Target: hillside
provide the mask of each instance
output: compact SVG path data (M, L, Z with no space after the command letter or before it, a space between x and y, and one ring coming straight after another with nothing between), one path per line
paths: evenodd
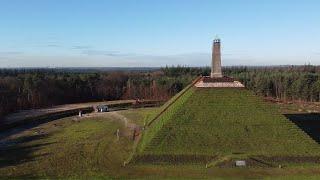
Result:
M130 124L143 125L145 117L150 117L155 112L164 108L142 108L102 113L90 113L80 118L76 116L59 119L32 126L26 126L0 133L0 179L92 179L202 179L262 179L266 178L275 179L303 179L313 177L313 179L319 179L320 170L319 167L319 161L301 164L290 164L284 168L227 168L211 167L207 169L203 164L188 165L155 165L148 163L136 164L123 166L123 162L128 159L133 149L134 141L132 141L132 129ZM120 137L118 140L116 135L117 129L120 129ZM168 107L167 103L164 107ZM295 110L298 111L299 107Z
M279 112L277 107L264 101L246 89L236 88L198 88L192 87L168 108L151 125L147 127L143 134L132 162L178 162L207 163L218 157L236 156L245 157L263 157L283 159L299 156L300 157L310 157L319 155L320 149L317 143Z

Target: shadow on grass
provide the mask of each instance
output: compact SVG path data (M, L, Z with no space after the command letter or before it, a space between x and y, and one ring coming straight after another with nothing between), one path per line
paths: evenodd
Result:
M31 128L37 127L41 125L52 121L66 117L70 117L71 116L59 115L54 115L56 116L51 116L44 118L38 118L40 119L35 118L34 120L25 122L23 121L15 126L6 128L1 127L2 125L0 120L0 141L12 135L17 134L26 130L33 129Z
M320 113L308 113L304 114L285 114L285 115L288 119L294 123L305 132L313 139L319 143L320 145Z
M0 147L0 168L4 168L10 166L14 166L27 162L33 161L36 159L35 158L48 155L49 154L44 154L34 155L34 152L40 149L44 146L52 144L53 143L34 143L38 140L43 139L47 137L47 135L31 135L33 136L18 137L20 138L10 139L11 140L1 142Z

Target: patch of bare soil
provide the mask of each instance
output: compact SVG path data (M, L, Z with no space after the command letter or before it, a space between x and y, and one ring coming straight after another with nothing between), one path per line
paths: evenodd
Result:
M280 105L282 113L319 113L320 111L320 102L307 102L295 100L293 101L289 101L281 100L269 97L265 97L264 100L268 102Z

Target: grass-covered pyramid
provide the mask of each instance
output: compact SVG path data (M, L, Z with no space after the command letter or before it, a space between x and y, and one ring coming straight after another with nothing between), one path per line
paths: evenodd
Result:
M143 133L131 162L167 163L177 162L208 163L218 157L238 156L245 157L272 157L276 158L295 157L299 156L308 157L316 156L320 153L319 145L312 139L284 116L280 114L276 106L266 102L245 88L197 88L193 86L189 86L177 95L162 107L162 113L158 116L148 125Z

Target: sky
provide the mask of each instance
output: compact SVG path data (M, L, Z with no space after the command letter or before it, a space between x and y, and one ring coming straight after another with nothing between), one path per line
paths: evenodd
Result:
M298 65L309 64L320 65L320 0L156 0L0 0L0 67L142 67L156 67L176 65L195 66L208 66L211 62L211 49L213 38L220 37L222 44L222 62L223 66L244 65L258 66L265 65Z

